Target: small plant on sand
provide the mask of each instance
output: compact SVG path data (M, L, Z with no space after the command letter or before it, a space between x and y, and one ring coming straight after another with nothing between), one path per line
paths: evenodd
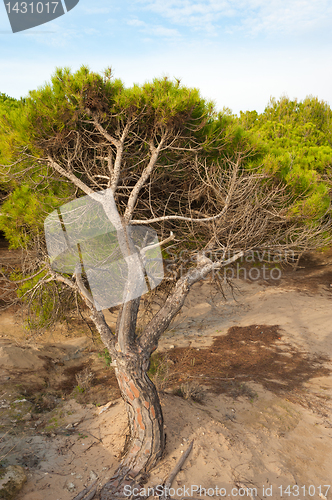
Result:
M58 417L53 417L49 420L48 425L45 426L45 431L48 432L54 432L59 426L59 422L57 418Z
M78 439L84 439L88 438L88 436L81 433L78 434Z
M159 353L154 353L150 358L150 365L148 373L149 377L156 387L158 391L163 391L166 387L169 381L169 370L171 361L167 357L167 355L163 355Z
M230 383L225 386L226 390L226 393L236 399L239 397L244 397L250 400L251 404L252 403L258 398L258 395L256 391L255 391L250 387L246 384L231 380Z
M240 386L240 395L244 397L247 397L250 401L252 404L258 397L258 395L256 391L255 391L247 385L243 383L241 383Z
M76 374L77 388L76 386L77 391L82 393L89 389L93 380L94 376L93 371L92 373L88 367L86 367L81 371Z
M184 382L186 383L182 383L180 387L175 391L175 394L188 400L192 400L199 403L202 403L204 396L204 392L202 388L195 382Z
M103 358L104 361L107 367L109 367L111 365L112 361L112 359L107 349L105 348L102 352L98 353L98 357Z

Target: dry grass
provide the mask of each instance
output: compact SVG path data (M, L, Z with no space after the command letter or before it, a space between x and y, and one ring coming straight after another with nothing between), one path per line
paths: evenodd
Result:
M170 378L170 365L174 363L165 355L156 354L151 356L150 363L150 368L148 373L149 377L154 384L158 392L160 391L164 391L169 384Z
M198 383L194 382L186 382L181 384L180 388L178 389L177 394L187 400L192 400L196 402L202 403L202 402L204 398L204 391L200 385Z
M89 368L90 367L86 367L81 371L79 372L75 375L78 386L82 392L84 392L90 388L93 380L94 379L94 375Z

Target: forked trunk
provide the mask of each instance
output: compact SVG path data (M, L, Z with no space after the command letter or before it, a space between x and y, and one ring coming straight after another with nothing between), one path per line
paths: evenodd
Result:
M136 484L138 475L148 471L159 459L163 453L165 446L165 438L162 412L160 402L156 388L147 375L148 361L141 353L132 352L130 356L124 356L120 354L116 357L116 366L115 371L122 396L126 404L130 428L130 437L125 458L111 479L103 488L101 494L101 500L108 500L118 496L123 497L124 486Z

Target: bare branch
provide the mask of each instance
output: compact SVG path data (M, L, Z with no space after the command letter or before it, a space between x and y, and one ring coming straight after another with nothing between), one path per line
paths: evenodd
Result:
M160 151L164 142L166 136L165 132L156 148L153 145L151 141L150 145L151 155L149 163L143 171L139 179L135 185L130 195L127 203L127 207L124 214L124 218L127 224L130 222L137 200L139 194L143 186L151 174L156 164L158 157Z
M141 255L144 256L146 252L151 250L155 248L158 248L175 239L174 233L171 230L171 233L169 237L160 242L144 247L140 252Z
M111 176L111 181L110 186L114 195L119 181L122 163L122 159L124 144L127 137L132 124L136 120L129 120L126 124L121 135L120 139L117 139L104 129L104 128L98 120L97 115L92 113L89 109L88 112L89 116L92 116L92 121L96 128L106 140L116 147L116 156L113 168L111 166L111 160L110 153L107 160L109 169Z
M0 281L6 281L11 283L18 284L31 280L43 272L46 268L47 267L44 267L41 269L36 273L28 277L21 280L15 280L15 281L7 279L6 277L0 278ZM5 275L1 272L0 274L4 276Z
M78 494L73 500L87 500L88 497L91 500L93 500L92 499L96 492L96 490L93 491L94 495L92 496L86 497L87 493L95 486L96 486L98 479L97 479L88 487L87 487Z
M80 292L78 285L77 285L72 281L61 274L60 274L56 272L52 269L50 267L50 272L52 279L63 283L67 285L70 288L77 292Z
M73 279L75 276L78 288L81 295L84 299L87 305L91 310L94 306L94 301L92 296L85 286L82 280L81 274L76 270L74 276L73 274Z
M104 128L99 122L96 115L92 113L90 109L86 109L87 115L92 117L92 121L96 128L105 139L116 147L120 147L120 140L117 139L104 129Z
M215 216L208 217L196 218L181 216L171 215L167 216L163 216L151 219L145 220L134 220L130 222L130 225L142 225L165 221L176 220L192 222L207 222L219 219L224 215L227 210L230 198L230 196L226 197L226 202L225 206L221 212Z
M122 134L118 145L116 146L117 150L114 166L113 172L111 176L111 188L114 195L115 192L119 181L122 163L122 159L123 153L124 143L130 129L131 123L132 122L128 122L125 127Z
M71 172L69 172L62 167L49 156L48 159L49 163L52 168L72 182L73 184L84 192L88 195L92 196L95 194L93 190L84 183L77 177Z
M162 495L159 498L159 500L170 500L171 498L169 494L170 489L173 482L175 478L180 471L192 450L194 441L191 441L190 445L180 458L177 463L176 465L169 475L164 484L163 491Z
M200 267L192 268L181 278L177 282L173 290L166 300L164 305L155 315L145 328L143 333L139 340L139 342L143 350L147 350L149 352L153 352L157 347L158 342L161 335L168 327L174 317L182 307L192 285L201 280L211 272L226 266L237 260L246 254L244 251L240 251L225 261L212 262L212 261Z

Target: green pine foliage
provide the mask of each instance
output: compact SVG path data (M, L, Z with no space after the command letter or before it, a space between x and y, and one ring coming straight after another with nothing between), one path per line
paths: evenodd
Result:
M27 330L43 331L48 328L57 321L64 322L73 308L74 301L73 292L61 284L56 282L50 282L44 283L43 288L35 287L39 281L45 277L47 271L41 271L38 275L24 281L19 286L16 293L26 307L26 315L25 326ZM10 277L13 281L20 280L25 276L20 272L13 272Z
M55 209L82 194L74 185L54 172L48 165L47 158L51 157L64 162L69 159L76 175L89 185L94 174L99 174L103 165L99 159L107 154L91 120L91 114L96 113L104 129L115 137L128 121L135 124L123 155L123 180L129 187L141 175L150 141L167 128L174 139L174 148L161 152L154 175L160 181L154 184L153 192L163 216L165 205L171 214L178 212L182 194L187 188L200 188L204 174L204 164L213 165L226 159L236 161L237 155L242 154L241 168L260 168L269 173L266 183L281 182L292 196L292 201L287 208L289 215L298 215L303 223L311 223L326 213L330 206L332 151L332 111L327 104L311 96L300 102L283 97L279 100L272 99L262 114L249 110L236 118L227 107L218 113L212 102L202 98L198 89L183 86L178 82L163 78L126 88L121 80L112 78L110 71L100 75L83 66L74 73L68 68L57 68L49 83L31 92L25 99L17 100L0 93L0 226L12 248L29 247L43 240L45 217ZM28 300L31 314L30 327L44 328L56 317L64 317L72 297L66 296L59 284L47 283L45 288L30 296L39 277L22 283L17 294L24 300ZM192 207L199 212L202 207L213 211L216 192L210 192L205 199L194 200ZM150 191L142 189L137 205L142 214L149 204ZM191 240L189 235L184 244L188 248L196 248L199 237L203 247L205 242L203 232ZM192 148L200 144L199 159L202 170L194 167L196 158ZM92 171L87 172L81 165L89 165ZM121 213L121 197L117 204ZM172 198L175 193L180 193L178 198ZM129 171L131 180L126 181Z
M0 93L0 193L3 200L0 215L0 229L4 232L12 247L27 246L33 241L34 236L43 232L43 221L50 212L75 196L75 190L71 184L54 175L43 160L49 154L55 156L67 147L72 148L78 132L93 132L93 126L87 123L87 108L98 113L107 129L113 133L118 125L118 120L138 120L144 111L144 120L140 121L139 134L148 138L156 126L172 126L175 135L178 130L187 131L188 145L193 141L202 144L202 152L208 162L235 157L237 151L249 151L245 168L261 166L274 177L284 183L293 196L293 203L289 208L290 214L296 214L308 220L315 220L329 208L332 154L331 109L327 104L311 96L300 102L283 97L279 100L272 99L262 114L252 111L241 113L240 118L235 117L227 108L220 112L215 111L213 103L202 98L198 89L184 87L178 82L164 78L126 88L120 80L111 78L110 72L100 75L83 66L73 74L69 68L58 68L49 83L31 92L25 99L17 100ZM188 163L184 160L178 161L177 153L168 152L160 157L158 172L162 171L174 179L175 183L190 182L192 174ZM131 151L126 152L127 167L139 175L140 163L134 153L149 147L146 142L132 140ZM86 144L87 159L95 154L93 145ZM174 169L175 161L180 168ZM9 175L7 166L12 165Z
M14 116L16 110L19 106L19 102L15 99L10 97L3 93L0 93L0 165L6 163L6 159L10 157L10 141L5 140L13 133L12 128L7 121L7 117L11 112ZM0 190L5 191L7 187L4 181L4 169L0 167Z
M10 244L10 248L26 248L38 236L43 236L43 227L44 221L48 214L61 204L67 193L62 189L62 184L53 183L52 188L44 189L44 186L39 186L34 190L32 186L28 184L24 184L16 186L4 202L1 208L0 223L0 229L4 234Z
M87 109L97 112L107 130L115 134L120 121L137 120L139 124L138 133L142 139L133 140L130 151L126 151L126 166L139 176L142 165L138 157L144 148L149 149L148 139L164 126L171 127L176 137L178 130L188 138L180 145L184 148L194 143L202 145L202 151L208 162L218 159L223 155L231 158L237 150L252 150L251 158L261 155L252 139L253 135L237 124L235 119L227 110L219 113L215 111L213 103L202 98L198 89L188 88L164 78L126 88L120 80L111 78L109 73L100 75L83 66L73 74L68 68L57 69L50 82L36 90L31 91L24 100L16 101L9 98L4 99L4 107L0 109L0 145L2 165L11 165L10 176L6 175L6 168L1 169L0 180L9 193L1 208L0 228L5 234L12 248L29 245L33 240L33 235L43 232L43 221L52 210L74 197L75 190L72 185L50 171L43 159L49 155L56 157L68 148L73 149L79 133L91 133L95 129L87 121ZM158 171L168 172L175 182L192 181L189 164L184 155L179 163L179 152L168 152L160 157ZM87 161L96 154L95 143L86 140L85 153Z
M9 242L11 248L28 247L33 241L36 236L40 236L43 232L43 222L49 212L66 201L73 191L72 185L50 178L48 168L36 160L40 155L40 151L36 148L32 139L32 132L29 127L27 99L17 100L9 97L4 94L0 94L0 191L2 202L0 213L0 228ZM26 171L24 175L20 176L20 171ZM23 150L25 154L24 160L21 156Z
M29 93L29 97L25 101L25 111L28 120L24 128L29 128L30 142L43 153L51 149L53 153L66 144L73 140L74 132L84 129L89 131L89 126L83 122L87 107L91 110L98 112L107 123L107 130L114 132L119 118L124 123L132 119L138 119L144 111L144 120L140 120L140 134L149 136L156 127L173 127L175 134L178 129L188 128L188 141L194 137L203 142L206 152L211 152L212 142L214 151L227 147L231 150L238 146L242 139L248 140L249 135L235 121L233 117L224 113L217 113L212 102L206 100L201 97L198 89L180 86L179 82L172 82L166 78L156 79L141 86L135 84L127 89L119 79L114 80L90 71L84 66L73 74L68 68L57 69L49 84ZM192 133L193 125L196 130ZM136 146L142 142L138 140Z
M328 104L311 96L302 101L291 100L285 96L278 100L272 98L263 113L259 114L255 111L241 112L239 122L245 129L254 133L259 141L265 143L266 151L263 160L263 166L270 172L285 183L294 197L294 203L290 208L290 213L300 215L310 220L317 218L323 215L329 207L332 171L332 111Z

